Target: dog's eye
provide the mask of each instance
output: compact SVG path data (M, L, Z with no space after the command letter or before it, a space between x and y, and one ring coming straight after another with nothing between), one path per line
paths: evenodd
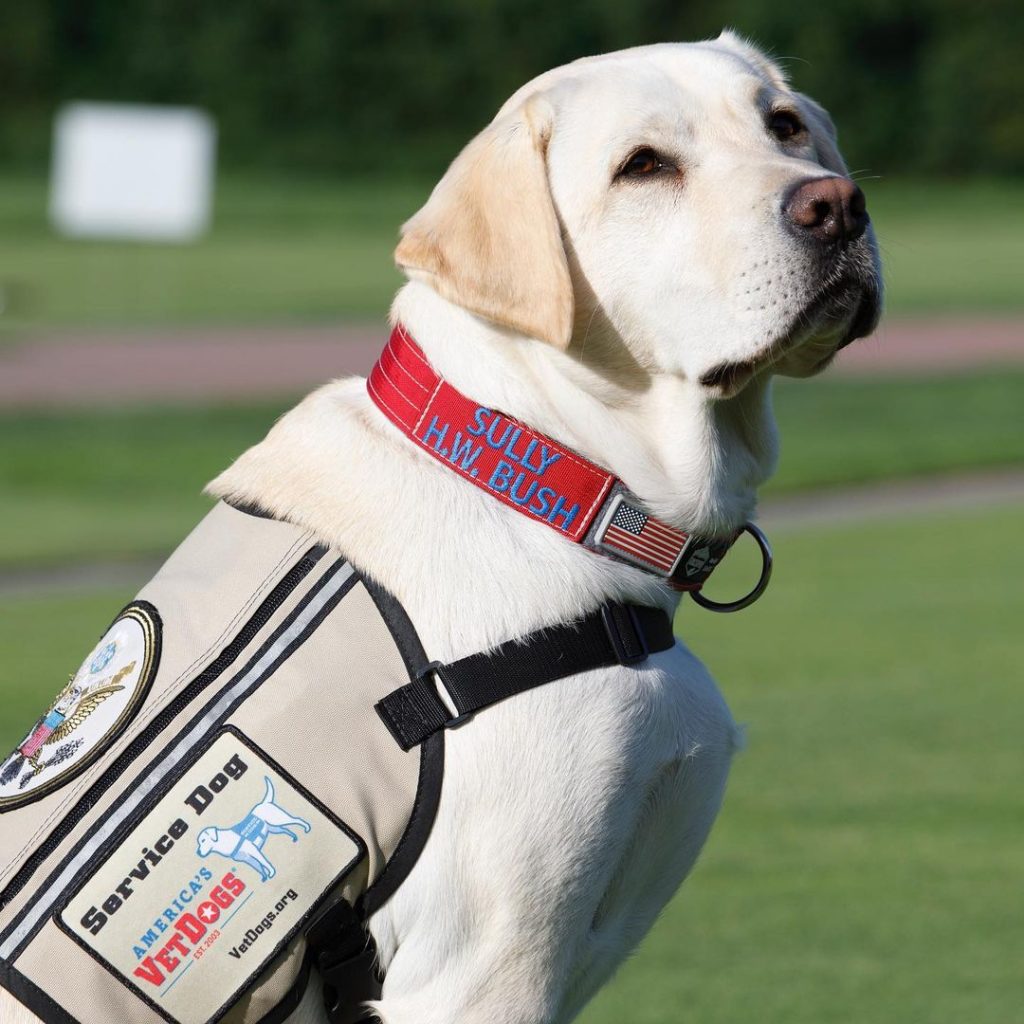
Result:
M667 165L655 150L645 147L634 152L627 160L618 173L617 177L643 177L652 175L664 169Z
M799 117L791 111L785 110L777 110L769 114L766 124L769 132L781 141L786 141L806 130Z

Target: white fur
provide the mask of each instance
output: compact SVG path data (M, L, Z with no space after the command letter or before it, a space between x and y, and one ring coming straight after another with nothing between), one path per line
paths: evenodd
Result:
M734 528L754 513L757 488L774 469L776 441L770 406L771 371L805 372L834 350L846 322L840 315L792 326L815 287L804 252L779 223L779 196L793 181L842 169L822 130L790 150L764 133L765 97L801 102L763 56L730 35L714 43L650 47L581 61L542 76L514 96L505 111L539 96L551 113L547 171L573 279L575 322L566 352L478 318L418 279L402 288L392 310L448 381L478 401L517 417L613 470L665 520L706 533ZM708 671L680 644L635 670L611 668L550 684L494 707L449 734L441 807L426 849L407 881L370 923L388 976L377 1012L386 1024L561 1024L571 1019L641 938L695 861L720 805L738 732ZM319 534L395 594L407 609L430 656L448 661L590 610L609 597L657 604L674 612L678 596L639 570L596 556L484 495L408 442L369 401L361 378L334 382L309 396L211 486L212 494L253 501ZM677 182L612 183L615 166L639 143L673 153L683 172ZM781 362L764 366L729 394L700 384L700 376L724 360L751 360L786 333L791 343ZM321 1019L312 993L294 1019ZM788 274L788 299L769 283Z

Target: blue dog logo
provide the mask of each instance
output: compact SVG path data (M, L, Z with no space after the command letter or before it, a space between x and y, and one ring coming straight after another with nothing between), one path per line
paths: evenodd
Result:
M261 881L266 881L276 875L276 869L262 852L268 836L285 833L295 843L299 838L291 829L296 826L308 834L312 826L306 821L292 815L274 802L275 793L271 780L265 776L266 790L262 801L253 807L241 822L230 828L207 827L200 832L197 839L197 854L202 858L214 853L229 859L241 861L259 874Z

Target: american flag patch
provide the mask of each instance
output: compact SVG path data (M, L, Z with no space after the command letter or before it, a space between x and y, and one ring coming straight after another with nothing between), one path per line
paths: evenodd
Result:
M601 545L631 560L650 565L666 574L671 571L681 551L689 539L689 535L665 524L621 500L600 540Z

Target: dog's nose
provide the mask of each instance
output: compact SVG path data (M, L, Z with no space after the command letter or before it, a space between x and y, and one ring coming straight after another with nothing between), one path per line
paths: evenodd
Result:
M798 184L790 193L784 204L784 215L801 234L805 233L822 242L850 242L862 236L869 222L864 194L855 183L844 177L833 176L809 179Z

